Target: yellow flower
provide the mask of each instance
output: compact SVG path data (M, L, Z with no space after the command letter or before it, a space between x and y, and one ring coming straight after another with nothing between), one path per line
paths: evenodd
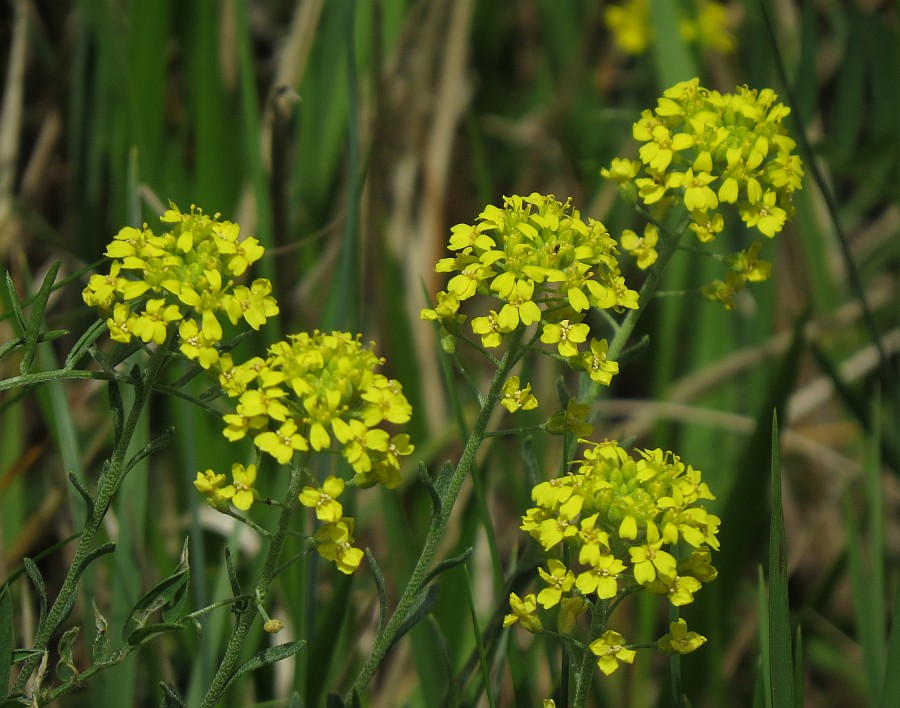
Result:
M502 406L511 413L521 410L530 410L536 408L538 404L536 397L531 394L531 384L526 384L525 388L520 388L520 380L518 376L511 376L504 384L500 401Z
M304 487L299 496L299 501L305 506L315 508L317 518L321 521L337 523L342 518L343 512L342 505L336 500L343 492L345 484L341 478L334 476L329 476L325 480L321 488Z
M548 566L549 572L539 567L540 577L549 585L537 595L537 602L547 609L560 603L563 593L569 593L575 582L575 577L571 570L567 569L561 561L554 559L549 559Z
M567 318L556 324L552 323L546 324L542 330L541 341L548 344L557 344L557 348L560 355L567 357L575 356L578 352L578 344L585 342L590 331L588 325L581 323L572 323Z
M620 662L631 664L637 652L624 646L624 637L617 632L608 629L601 637L591 643L590 649L598 658L598 666L604 674L609 675L616 671Z
M317 550L322 557L335 563L339 571L345 574L352 574L358 567L364 555L363 550L352 547L353 539L354 520L349 517L345 517L336 522L325 524L316 531L314 538L317 544Z
M657 641L658 648L667 653L680 654L686 654L694 651L706 642L706 638L692 631L688 631L686 621L680 618L670 624L670 631Z
M508 627L517 622L521 624L527 631L534 633L541 633L543 629L542 623L536 614L537 606L537 601L533 593L527 594L524 598L520 598L517 594L512 593L509 600L512 613L505 616L503 623L503 627Z
M658 228L651 223L645 226L643 237L639 237L633 230L625 230L621 237L621 245L631 256L635 258L640 269L645 270L655 263L658 257L656 247L659 237Z
M232 466L233 484L220 490L219 497L231 500L235 507L243 511L249 510L255 500L253 488L257 474L257 468L255 464L245 466L235 462Z
M254 438L254 442L257 447L272 456L281 464L288 464L296 451L304 451L310 449L307 441L297 430L297 425L293 419L287 419L276 431L267 431L259 434Z

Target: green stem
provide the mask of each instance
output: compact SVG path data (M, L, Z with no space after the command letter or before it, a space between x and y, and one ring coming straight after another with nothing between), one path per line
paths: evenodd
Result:
M168 340L153 351L140 386L135 388L135 399L122 429L122 433L107 466L98 480L93 513L86 521L73 559L59 593L45 619L38 628L32 648L41 652L45 651L54 632L73 606L73 596L77 593L80 576L84 569L84 561L92 550L93 542L113 498L120 485L127 452L150 393L159 375L166 356L171 336ZM40 654L26 661L17 679L15 689L23 692L27 682L40 661ZM88 372L91 376L71 376L80 372L62 370L46 374L68 374L46 378L99 378L96 372Z
M609 344L607 354L609 360L615 361L624 349L638 321L646 309L646 305L654 296L670 259L678 249L686 228L681 226L674 234L668 234L661 228L660 232L668 236L661 240L657 261L648 273L646 278L639 291L639 307L628 311ZM582 381L580 400L586 402L594 401L598 397L601 385L585 377Z
M594 673L596 669L594 656L589 645L605 631L608 614L608 601L599 600L594 606L592 613L592 620L588 642L582 651L581 662L576 679L576 690L572 708L584 708L587 700Z
M295 504L303 479L303 469L307 461L305 457L292 468L289 484L277 525L271 536L271 540L261 575L255 590L256 602L252 603L242 612L229 640L224 656L213 680L201 704L201 708L211 708L218 703L233 672L235 665L246 642L247 636L258 613L257 604L264 603L271 584L279 568L278 562Z
M441 507L434 516L418 561L391 617L384 629L376 639L369 657L361 669L344 701L348 705L352 703L353 695L362 693L393 642L398 630L410 615L420 594L424 590L421 586L429 571L463 483L474 463L478 450L486 436L487 425L495 406L501 395L503 385L514 367L525 352L521 345L525 330L524 326L512 333L509 348L500 363L471 430L461 458L441 494Z

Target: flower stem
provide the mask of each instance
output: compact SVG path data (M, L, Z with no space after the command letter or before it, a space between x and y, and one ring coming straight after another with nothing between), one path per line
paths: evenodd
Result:
M92 514L86 519L73 559L58 595L44 620L39 626L34 639L33 650L45 652L55 630L72 609L80 578L85 569L85 562L92 550L93 542L113 498L121 483L127 452L144 408L165 361L172 335L168 340L153 351L140 386L135 386L135 397L109 461L98 479ZM28 681L41 659L40 653L25 661L16 681L15 689L23 692Z
M667 236L662 241L658 253L658 259L649 272L639 291L639 307L629 311L616 330L607 350L607 359L615 361L624 349L638 321L643 314L647 304L654 296L658 288L664 272L671 258L677 250L685 232L685 227L681 226L674 234L661 229L659 230ZM579 400L586 402L594 401L598 397L601 385L585 377L583 377Z
M257 604L264 603L271 584L279 568L278 562L295 504L303 479L303 471L306 461L305 457L292 468L289 482L282 509L276 527L272 533L263 569L255 590L255 602L251 602L242 612L228 642L225 653L211 685L200 704L201 708L211 708L218 703L232 674L236 663L245 644L248 633L258 613Z
M592 612L592 619L589 638L581 653L581 662L576 679L576 688L572 708L584 708L589 692L595 670L595 658L590 648L590 644L595 640L605 631L608 614L608 602L600 600L594 606Z
M409 617L419 596L425 590L421 586L428 574L430 567L447 526L449 518L465 479L473 465L479 448L486 436L487 425L496 404L500 397L503 385L514 367L526 351L520 346L526 329L522 327L512 333L509 348L500 363L471 430L462 455L452 475L442 490L440 508L434 515L420 557L391 617L387 624L377 637L369 657L361 669L344 701L348 705L352 703L353 694L362 694L393 642L398 630Z

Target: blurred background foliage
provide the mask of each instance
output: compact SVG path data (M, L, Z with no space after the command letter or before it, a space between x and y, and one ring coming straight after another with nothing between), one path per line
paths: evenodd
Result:
M597 435L672 449L705 473L723 521L720 581L704 589L688 618L710 643L683 663L685 691L695 705L748 705L759 698L756 567L766 559L771 411L779 407L792 619L802 635L806 705L876 705L900 554L897 282L900 164L900 4L886 0L734 0L720 4L663 0L611 4L585 0L6 0L0 7L4 107L0 119L0 259L23 297L57 257L72 282L52 298L48 324L79 332L94 316L80 301L84 272L122 225L155 221L167 200L233 219L270 249L258 273L272 279L283 313L265 337L320 327L360 331L373 340L413 402L416 460L432 468L459 454L456 405L465 417L474 407L442 370L433 331L417 313L442 282L432 270L453 224L469 221L504 194L542 192L568 198L615 233L638 224L598 173L614 157L635 154L629 127L668 85L696 75L709 88L772 87L793 109L791 127L808 167L815 160L821 184L809 168L794 222L762 254L775 263L773 279L742 294L733 312L692 297L655 300L639 328L651 344L624 365L601 409ZM218 422L181 400L158 398L145 423L145 439L174 423L178 442L130 477L107 522L119 551L92 573L73 618L92 630L91 597L116 627L139 595L174 566L184 537L190 537L196 608L224 595L223 544L241 549L241 573L254 574L260 540L204 507L190 483L199 468L225 469L247 452L223 443ZM471 595L483 631L494 632L505 602L504 587L528 541L516 528L530 498L519 442L494 437L460 503L446 554L474 546L470 585L461 569L446 574L434 613L391 653L372 687L370 706L474 704L484 700L469 609ZM112 437L107 405L97 383L44 385L33 400L14 393L0 396L0 579L55 543L39 564L53 591L82 513L65 476L72 469L92 479ZM289 624L279 638L308 637L311 648L234 688L230 705L281 705L295 689L307 705L321 705L328 691L345 691L371 641L377 608L372 577L363 570L348 580L313 561L282 577L271 613ZM169 637L68 700L67 705L157 705L159 680L173 682L193 704L211 678L230 619L224 611L207 622L205 635ZM429 504L412 466L399 493L359 494L360 533L390 580L389 597L412 566ZM508 631L490 648L497 705L536 705L553 690L560 647ZM596 705L669 705L668 667L660 658L642 654L634 667L595 681ZM617 620L630 640L653 639L665 622L655 603L637 602ZM693 252L674 260L664 287L671 291L696 287L714 276ZM543 405L529 420L537 424L556 409L556 370L544 361L527 372ZM17 584L18 646L27 643L36 603L27 585ZM535 437L539 476L556 474L558 447ZM47 368L66 353L65 342L40 353ZM726 234L731 252L747 244L745 232Z

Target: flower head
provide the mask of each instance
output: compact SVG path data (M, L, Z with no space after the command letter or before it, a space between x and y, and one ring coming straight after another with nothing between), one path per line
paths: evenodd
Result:
M399 484L399 458L413 452L407 436L392 436L383 426L404 424L410 419L412 410L399 382L376 372L384 361L362 344L360 337L337 331L329 333L315 332L294 335L271 346L265 359L252 359L220 373L220 382L227 393L237 399L234 413L225 415L225 435L234 441L251 435L256 446L283 464L289 463L295 452L309 450L324 451L336 445L357 475L356 483L365 486L379 482L391 488Z
M463 224L452 227L448 246L454 255L439 261L434 270L450 275L446 291L437 293L435 306L421 310L422 319L439 321L446 333L460 335L465 317L460 311L464 302L478 295L494 302L471 320L471 330L486 348L498 348L509 334L533 325L539 328L541 341L554 346L562 357L576 358L588 340L590 329L583 321L590 307L620 311L638 307L637 292L628 288L618 266L616 243L602 223L592 219L582 220L580 213L567 202L559 202L551 194L505 197L503 207L487 206L473 225ZM620 164L618 173L627 172L627 166Z
M263 255L264 248L253 238L239 240L239 226L207 215L196 207L184 214L173 204L160 219L171 229L159 235L145 225L140 229L129 227L122 228L107 247L106 256L113 258L108 276L93 275L83 293L84 301L107 315L112 340L127 343L136 336L146 343L163 344L177 322L182 343L179 350L189 359L199 361L206 370L216 363L218 352L214 347L224 336L220 317L224 314L235 324L242 319L255 330L278 312L269 281L262 279L255 281L250 288L235 285L234 280Z

